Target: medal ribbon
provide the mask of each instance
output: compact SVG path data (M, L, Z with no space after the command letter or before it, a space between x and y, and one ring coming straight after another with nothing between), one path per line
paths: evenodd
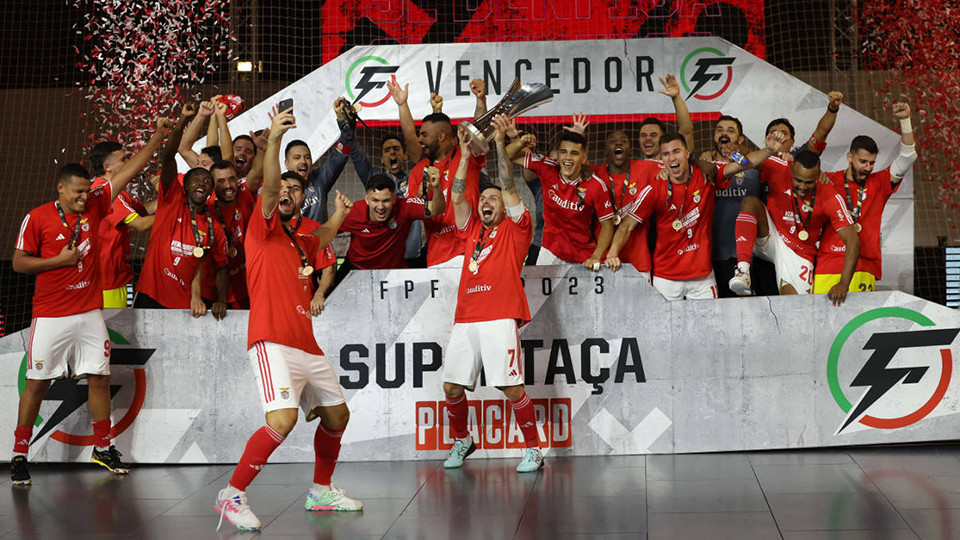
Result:
M302 215L298 220L296 224L292 229L282 224L281 225L286 234L293 243L297 250L301 261L302 268L305 268L309 266L309 262L305 253L299 245L294 236L294 234L298 229L302 221L303 217Z
M815 188L811 195L811 201L809 205L810 210L807 215L805 221L801 221L801 208L798 204L796 195L792 193L792 202L795 213L795 220L796 224L801 226L802 230L806 230L811 220L814 209L816 193Z
M492 229L482 228L480 239L479 238L472 255L471 260L478 262L479 257L483 249L486 245L487 241L491 239L491 236L487 236L486 233ZM495 226L493 230L494 232L497 228Z
M213 239L214 235L212 218L210 216L208 211L205 216L207 221L208 227L209 245L204 247L202 240L195 218L194 212L189 208L189 204L186 202L187 209L190 216L193 234L197 247L204 249L209 249L213 247Z
M68 244L68 249L73 249L76 245L79 238L82 214L83 213L79 213L72 233L72 236ZM66 221L65 214L58 200L55 204L57 210L62 224L69 232L70 228Z
M681 222L682 225L683 210L686 200L686 194L690 187L690 183L688 180L687 184L686 189L684 196L681 200L681 204L677 215L676 220ZM670 201L672 197L673 189L673 182L668 179L668 194L665 205L669 208Z
M623 185L618 201L616 194L615 187L613 181L612 174L607 169L607 181L610 188L614 206L614 213L617 213L622 206L624 195L628 188L632 167L629 163Z
M215 209L219 220L225 232L226 242L227 240L228 249L232 247L233 241L232 234L229 230L225 220L222 214L221 208L219 204L215 204Z
M862 210L863 197L865 186L859 186L857 192L856 205L854 208L854 204L851 199L851 194L848 181L845 175L844 179L844 183L848 208L851 212L853 218L853 222L857 223Z

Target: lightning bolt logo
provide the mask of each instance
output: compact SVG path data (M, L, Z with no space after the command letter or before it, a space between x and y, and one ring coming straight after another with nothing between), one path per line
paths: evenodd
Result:
M359 92L353 102L360 102L362 98L372 91L386 86L386 80L374 80L374 77L381 75L389 75L397 72L398 66L366 66L361 69L361 78L354 86Z
M869 408L898 384L915 384L920 382L928 370L929 366L921 366L897 368L888 367L890 362L900 349L907 348L949 346L960 332L960 328L950 329L926 330L904 332L874 333L862 348L874 351L849 386L867 388L836 433L838 434L865 414Z
M688 100L707 84L714 81L719 81L724 76L724 72L711 72L712 68L732 65L736 58L729 57L717 57L715 58L707 57L697 59L696 66L696 70L690 77L690 81L695 84L685 100Z

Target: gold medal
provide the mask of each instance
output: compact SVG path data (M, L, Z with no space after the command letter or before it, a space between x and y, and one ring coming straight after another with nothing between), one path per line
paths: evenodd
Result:
M682 223L680 219L676 219L672 222L672 226L674 230L679 232L682 228L683 227Z
M613 222L615 226L620 224L622 220L621 216L619 214L615 214L613 218Z
M854 226L857 232L860 233L862 230L862 226L860 223L856 223Z
M475 273L477 272L479 267L479 263L475 260L471 259L469 263L468 268L470 272Z
M202 247L195 247L192 252L195 258L202 258L204 254L204 251Z
M308 265L301 268L300 272L302 276L307 277L311 275L314 271L314 270L313 266Z
M809 233L805 230L801 230L798 234L798 238L802 241L806 241L809 237Z
M228 256L232 258L236 256L238 252L238 251L235 247L231 246L228 250Z

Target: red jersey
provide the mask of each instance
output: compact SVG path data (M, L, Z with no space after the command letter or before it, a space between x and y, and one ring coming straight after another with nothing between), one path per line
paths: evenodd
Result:
M313 267L318 271L333 265L337 264L337 259L333 250L332 242L318 252L316 263ZM311 234L323 224L308 218L303 217L298 230L304 234Z
M391 218L386 224L369 221L368 205L364 199L355 202L350 212L340 227L340 231L350 232L352 236L346 259L358 269L381 269L408 268L404 257L406 240L413 221L423 219L426 204L423 200L415 198L402 199L398 198L393 206Z
M37 274L35 292L33 299L33 317L63 317L103 308L103 298L100 279L98 250L100 246L98 231L103 217L111 212L111 187L109 183L102 183L90 189L84 213L80 214L64 213L65 227L62 222L55 202L47 203L29 212L23 220L15 247L35 257L46 258L56 257L71 240L79 222L79 233L75 246L81 255L76 265L61 267Z
M245 182L241 181L238 185L237 195L232 203L217 205L215 199L207 201L208 213L224 229L228 245L227 267L229 275L228 302L237 302L248 298L246 282L246 263L244 248L244 238L247 225L253 212L255 201ZM211 259L205 257L202 284L202 297L209 299L218 300L216 286L216 272ZM236 251L235 256L229 257L229 250L232 246Z
M456 231L457 227L452 203L451 192L452 184L461 159L459 145L446 158L433 164L440 172L440 185L445 198L445 210L442 216L424 220L424 225L427 237L427 265L432 266L445 262L460 254L462 246ZM472 209L477 207L479 199L479 178L486 161L485 155L475 156L471 154L468 164L464 196ZM427 201L426 193L421 197L420 191L423 184L423 169L430 164L428 158L423 158L415 165L408 175L409 183L407 197L420 197Z
M131 231L127 224L140 216L139 212L143 210L143 206L134 200L126 190L121 190L117 197L112 201L112 212L103 218L99 226L100 248L100 281L102 290L112 290L124 286L132 281L134 276L132 267L130 263L131 240Z
M802 201L794 196L791 164L778 158L771 157L764 162L760 178L761 182L768 182L770 189L767 201L767 208L782 239L794 252L809 261L813 261L817 253L817 242L820 238L823 227L829 222L835 230L853 224L852 220L842 196L830 185L815 183L810 201ZM800 240L799 236L800 230L805 230L809 237L805 240Z
M165 190L161 183L158 187L157 211L138 284L138 290L148 295L166 308L175 309L189 309L191 296L191 282L201 261L192 254L197 245L191 220L193 215L200 237L200 247L213 246L205 250L204 258L212 257L215 268L223 268L227 263L227 247L224 232L217 219L208 212L194 215L189 209L184 189L176 183Z
M313 276L303 276L302 271L301 250L312 267L317 268L316 261L319 239L311 234L304 233L299 227L292 233L299 250L284 230L277 209L268 217L264 216L258 199L246 233L247 280L250 297L250 308L248 330L248 349L260 341L268 341L296 348L311 354L323 355L314 337L310 305L314 293Z
M718 184L713 184L706 180L698 167L691 167L690 177L687 182L679 184L656 177L642 191L632 206L628 210L628 214L643 224L653 215L656 220L657 239L653 259L653 275L664 279L677 280L697 279L708 275L713 271L712 258L712 238L716 189L724 189L729 186L729 179L723 177L723 164L719 164ZM679 231L675 223L679 220L680 224Z
M631 160L627 173L609 175L606 163L591 166L594 173L609 189L614 205L614 211L622 217L626 214L627 209L637 198L643 188L650 184L662 168L662 162L654 160ZM652 261L648 243L648 226L644 224L637 226L625 244L621 249L619 257L623 263L630 263L639 271L651 271ZM600 231L599 226L594 231L598 237Z
M828 176L838 192L845 200L849 211L861 228L859 234L860 252L856 270L870 273L879 281L882 270L881 241L880 235L882 214L885 206L892 194L898 190L902 182L893 183L889 168L870 174L863 186L851 181L845 188L846 171L830 172ZM845 252L845 245L833 228L826 228L821 239L816 262L816 272L820 274L841 274L843 269L843 260Z
M506 319L516 319L519 325L527 324L531 318L521 278L521 271L532 240L532 219L526 210L517 223L507 216L496 228L486 230L478 216L471 212L464 229L457 232L461 238L464 263L461 273L455 317L455 323L487 321ZM476 272L470 269L476 251Z
M534 172L540 179L543 192L543 203L542 216L544 224L542 246L561 259L570 263L582 263L592 255L596 247L595 224L614 218L613 202L605 183L595 176L570 183L561 177L559 163L555 160L536 153L527 153L524 158L524 167Z

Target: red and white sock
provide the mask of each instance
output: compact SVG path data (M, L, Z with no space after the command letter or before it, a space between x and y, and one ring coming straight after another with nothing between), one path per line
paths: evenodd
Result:
M230 480L230 485L241 491L245 491L247 487L259 473L275 449L286 439L269 426L265 425L255 432L249 439L242 456Z
M527 448L532 448L539 447L539 437L534 408L532 402L524 392L522 397L518 400L510 402L514 411L515 419L523 434L525 443Z
M467 427L468 415L468 402L465 394L455 398L446 397L447 411L447 418L457 438L462 439L469 437L469 432Z
M315 490L323 491L329 488L333 472L337 462L341 446L341 440L344 430L331 430L327 428L320 423L317 428L314 439L314 445L316 460L314 478ZM319 487L325 487L326 489L320 490Z
M15 428L15 440L13 450L14 456L21 455L26 457L28 453L30 440L31 440L33 428L31 425L20 425Z
M95 448L100 451L108 450L111 444L111 422L110 417L102 420L92 422L95 441Z
M758 233L758 223L757 219L753 214L746 212L740 212L737 217L735 224L736 253L738 263L745 263L749 264L752 260L753 252Z

